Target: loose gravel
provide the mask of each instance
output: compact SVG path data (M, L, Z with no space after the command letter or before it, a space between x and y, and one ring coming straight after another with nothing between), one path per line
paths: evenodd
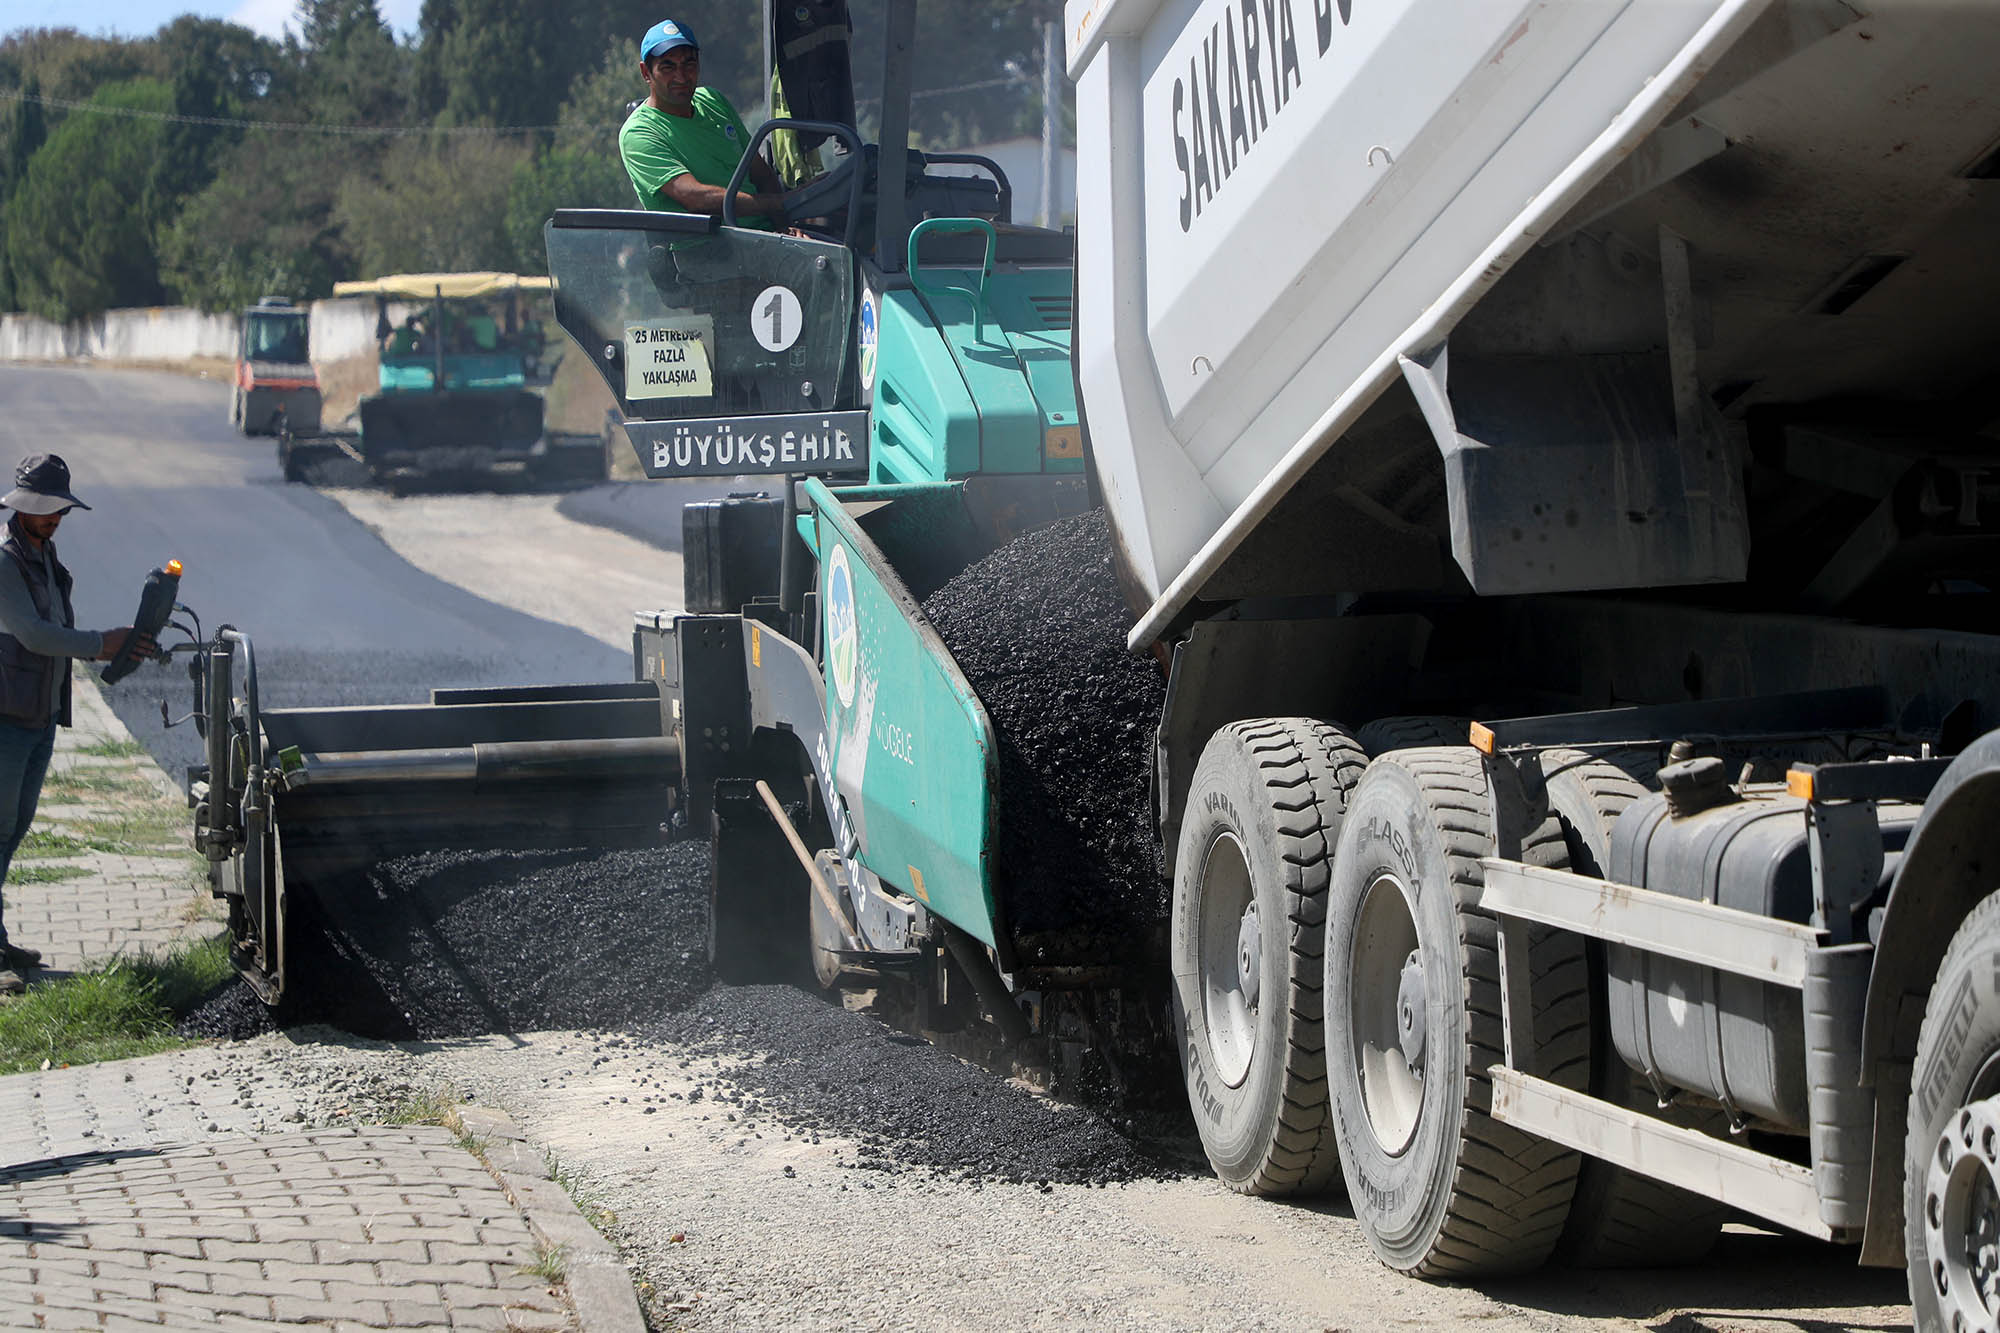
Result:
M957 1179L1038 1184L1102 1184L1180 1174L1164 1162L1148 1156L1096 1112L1053 1102L862 1013L851 1012L787 986L715 989L687 1011L644 1029L644 1035L700 1055L725 1056L711 1082L686 1094L691 1102L710 1095L749 1114L770 1113L798 1130L853 1139L860 1148L850 1166L894 1175L916 1170Z
M1150 761L1166 687L1154 663L1125 649L1130 616L1117 587L1108 524L1099 510L1025 534L964 571L924 601L923 609L959 664L993 721L1000 747L998 875L1002 907L1017 935L1085 928L1104 934L1138 936L1167 919L1168 893L1150 806Z

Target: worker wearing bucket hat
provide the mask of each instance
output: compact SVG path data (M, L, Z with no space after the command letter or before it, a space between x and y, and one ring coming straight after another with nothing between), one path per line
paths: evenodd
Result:
M649 94L635 107L622 128L619 141L622 160L642 205L650 210L720 215L729 184L748 146L749 134L737 112L722 93L700 84L700 44L690 28L670 18L653 25L640 40L640 72ZM781 185L773 168L759 156L751 161L748 179L754 193L738 193L735 212L740 226L768 228L767 217L782 216Z
M76 629L71 598L73 578L57 557L52 536L70 510L90 508L73 494L69 468L60 456L45 454L25 458L15 472L13 489L0 498L8 513L0 557L0 882L32 821L53 749L56 727L71 724L70 658L110 659L133 631L128 627L99 632ZM10 942L0 906L0 993L19 993L25 986L18 972L38 965L40 953Z

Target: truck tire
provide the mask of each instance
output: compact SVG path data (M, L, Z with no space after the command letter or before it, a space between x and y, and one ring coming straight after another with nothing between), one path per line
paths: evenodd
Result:
M1356 734L1356 739L1371 757L1405 748L1467 745L1470 719L1446 715L1413 715L1380 718L1365 724Z
M1919 1033L1907 1111L1904 1195L1908 1281L1917 1330L1992 1328L1993 1320L1977 1288L1982 1277L1991 1282L1991 1234L1978 1231L1982 1217L1990 1227L1993 1194L2000 1171L1994 1164L1995 1141L2000 1138L2000 984L2000 891L1982 900L1960 923L1939 967ZM1976 1206L1984 1192L1986 1208Z
M1330 1102L1349 1198L1377 1256L1394 1269L1429 1277L1467 1278L1526 1270L1546 1260L1562 1233L1579 1169L1577 1153L1492 1119L1489 1070L1504 1054L1497 920L1476 905L1481 881L1480 857L1494 854L1557 868L1567 859L1556 820L1532 813L1517 778L1468 747L1399 750L1373 762L1353 791L1335 857L1327 910L1326 1025ZM1573 1089L1587 1085L1590 1058L1588 970L1581 941L1571 934L1537 928L1529 936L1536 1074Z
M732 985L772 984L813 985L809 879L789 844L750 783L720 783L714 800L709 915L709 958L717 979Z
M1172 903L1173 1000L1190 1103L1207 1156L1223 1183L1245 1194L1278 1195L1319 1192L1335 1181L1339 1160L1329 1132L1321 1012L1323 915L1332 854L1348 792L1366 764L1361 748L1340 728L1308 719L1279 718L1235 722L1210 737L1193 776L1180 840Z
M1597 1158L1585 1157L1580 1165L1575 1197L1556 1255L1562 1262L1588 1268L1661 1267L1690 1264L1706 1257L1719 1236L1727 1211L1711 1200ZM1605 878L1613 824L1647 790L1620 767L1581 751L1550 750L1538 755L1536 773L1548 808L1561 827L1572 872ZM1591 1093L1607 1101L1712 1135L1727 1135L1727 1117L1719 1110L1677 1107L1660 1110L1651 1086L1619 1056L1611 1040L1603 949L1589 941L1592 1032Z
M232 387L229 420L231 427L238 433L247 437L250 433L244 424L244 395L241 387Z

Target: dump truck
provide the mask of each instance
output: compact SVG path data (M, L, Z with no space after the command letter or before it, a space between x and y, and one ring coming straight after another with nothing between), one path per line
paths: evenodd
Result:
M1986 392L2000 343L1992 181L2000 171L2000 12L1934 0L1634 0L1630 3L1069 0L1066 16L1079 131L1077 370L1095 467L1138 614L1128 642L1171 663L1155 790L1175 890L1173 965L1190 1099L1212 1163L1238 1189L1279 1194L1339 1178L1377 1255L1412 1274L1466 1277L1529 1268L1560 1248L1588 1261L1655 1263L1700 1253L1733 1209L1906 1268L1921 1328L1992 1328L2000 882L2000 639L1994 636L1996 410Z
M907 143L913 5L886 6L879 143L861 144L836 79L783 78L837 147L827 176L788 199L797 237L671 214L559 213L546 230L559 321L603 373L648 476L771 474L777 493L692 508L685 611L639 617L632 684L440 693L422 708L258 711L251 644L228 630L202 659L210 762L190 792L244 969L271 995L285 987L287 891L336 882L322 867L450 837L644 839L681 824L712 839L711 951L725 976L906 985L928 1028L969 1016L1024 1052L1113 1045L1155 992L1210 1165L1235 1190L1277 1196L1343 1187L1376 1254L1414 1277L1470 1278L1569 1261L1654 1264L1695 1259L1742 1213L1906 1267L1922 1328L1992 1327L2000 1036L1998 641L1995 637L1990 310L2000 278L1987 212L2000 167L1999 20L1988 5L1803 1L1072 0L1065 17L1080 153L1076 236L1006 225L1004 177L945 183ZM1005 801L993 721L918 596L1018 534L1101 502L1115 540L1133 650L1164 673L1148 813L1172 896L1165 941L1018 930L997 834ZM774 47L844 53L845 7L784 5L766 22L830 22Z
M288 480L302 480L311 463L340 452L360 458L376 481L426 476L488 474L500 468L526 469L543 480L601 479L604 460L597 440L582 443L546 432L543 395L562 354L539 316L546 308L549 279L501 273L408 274L335 283L335 298L373 298L377 310L378 388L358 403L358 439L309 438L314 432L300 429L280 445L280 464Z
M234 368L229 414L230 425L242 435L314 434L320 429L321 392L310 356L310 322L308 312L284 296L267 296L242 313L239 346Z

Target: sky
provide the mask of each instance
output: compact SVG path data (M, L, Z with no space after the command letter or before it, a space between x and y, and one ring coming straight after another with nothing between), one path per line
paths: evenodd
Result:
M128 37L148 36L183 13L229 19L274 38L280 37L295 13L295 0L82 0L0 0L0 35L25 27L72 27L91 34L115 34ZM383 16L400 35L416 27L421 0L377 0Z

